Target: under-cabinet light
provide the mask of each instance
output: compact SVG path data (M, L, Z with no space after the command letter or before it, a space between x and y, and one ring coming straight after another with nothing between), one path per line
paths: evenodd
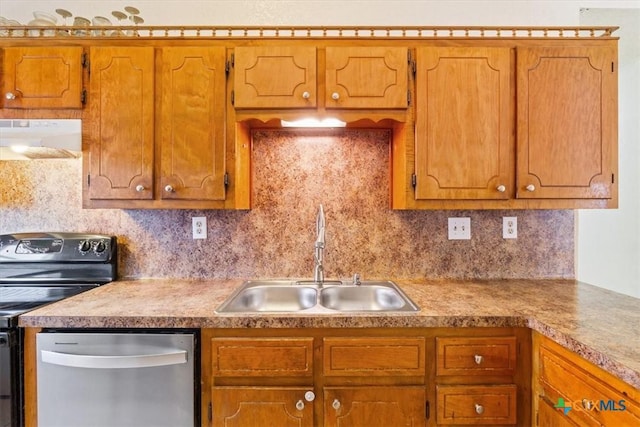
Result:
M25 153L29 148L29 146L25 145L12 145L9 147L13 152L18 153Z
M324 128L345 127L347 123L334 118L327 118L320 120L313 118L302 119L293 121L289 121L281 120L282 127L320 128Z

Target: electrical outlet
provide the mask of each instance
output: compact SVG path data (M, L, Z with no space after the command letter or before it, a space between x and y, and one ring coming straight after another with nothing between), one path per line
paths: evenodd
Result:
M207 239L207 222L206 217L192 217L192 227L193 239Z
M448 220L448 240L468 240L471 238L470 221L470 217L449 217Z
M503 217L503 239L517 239L517 217Z

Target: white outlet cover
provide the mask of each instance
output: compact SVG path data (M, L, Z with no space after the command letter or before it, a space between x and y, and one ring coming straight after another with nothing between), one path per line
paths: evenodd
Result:
M503 217L503 239L517 239L517 217Z
M192 217L192 229L193 239L207 239L207 222L206 217Z
M449 217L448 220L448 240L467 240L471 239L470 217Z

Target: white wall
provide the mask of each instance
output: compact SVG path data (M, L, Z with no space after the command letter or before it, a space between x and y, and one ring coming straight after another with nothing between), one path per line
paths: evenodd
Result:
M33 11L41 10L53 14L56 8L65 8L77 16L91 18L97 15L111 17L111 12L131 5L140 9L140 15L148 25L268 25L272 26L295 25L477 25L541 26L593 24L619 25L617 16L596 13L598 9L640 9L640 0L609 0L591 1L569 0L468 0L464 1L450 0L252 0L164 0L91 1L67 0L0 0L0 16L26 23L33 19ZM640 228L638 224L638 200L640 195L638 139L640 133L638 111L638 70L620 68L620 181L621 201L619 210L580 212L577 236L577 277L582 280L621 292L640 297ZM631 35L623 43L640 46L637 36L638 24L624 25L636 29L635 36ZM627 27L617 34L625 37Z
M97 15L111 17L112 10L122 10L128 5L137 7L146 24L153 25L181 24L188 25L413 25L578 25L580 8L623 8L640 7L640 0L613 0L587 1L565 0L439 0L207 0L129 0L125 1L83 0L0 0L0 15L26 23L33 18L31 12L39 10L52 13L58 8L65 8L77 16L91 18Z
M590 283L640 298L640 96L640 10L590 9L581 13L581 24L590 25L615 24L621 27L616 33L620 38L619 47L619 179L620 202L618 210L605 210L579 211L577 216L576 239L576 274L578 279Z

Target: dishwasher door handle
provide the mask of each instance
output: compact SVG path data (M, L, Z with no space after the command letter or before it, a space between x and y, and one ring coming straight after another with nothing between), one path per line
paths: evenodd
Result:
M164 353L138 355L116 356L106 356L84 355L57 352L45 350L41 350L42 362L56 365L80 368L99 369L119 369L153 367L183 364L187 362L187 350L170 350Z

